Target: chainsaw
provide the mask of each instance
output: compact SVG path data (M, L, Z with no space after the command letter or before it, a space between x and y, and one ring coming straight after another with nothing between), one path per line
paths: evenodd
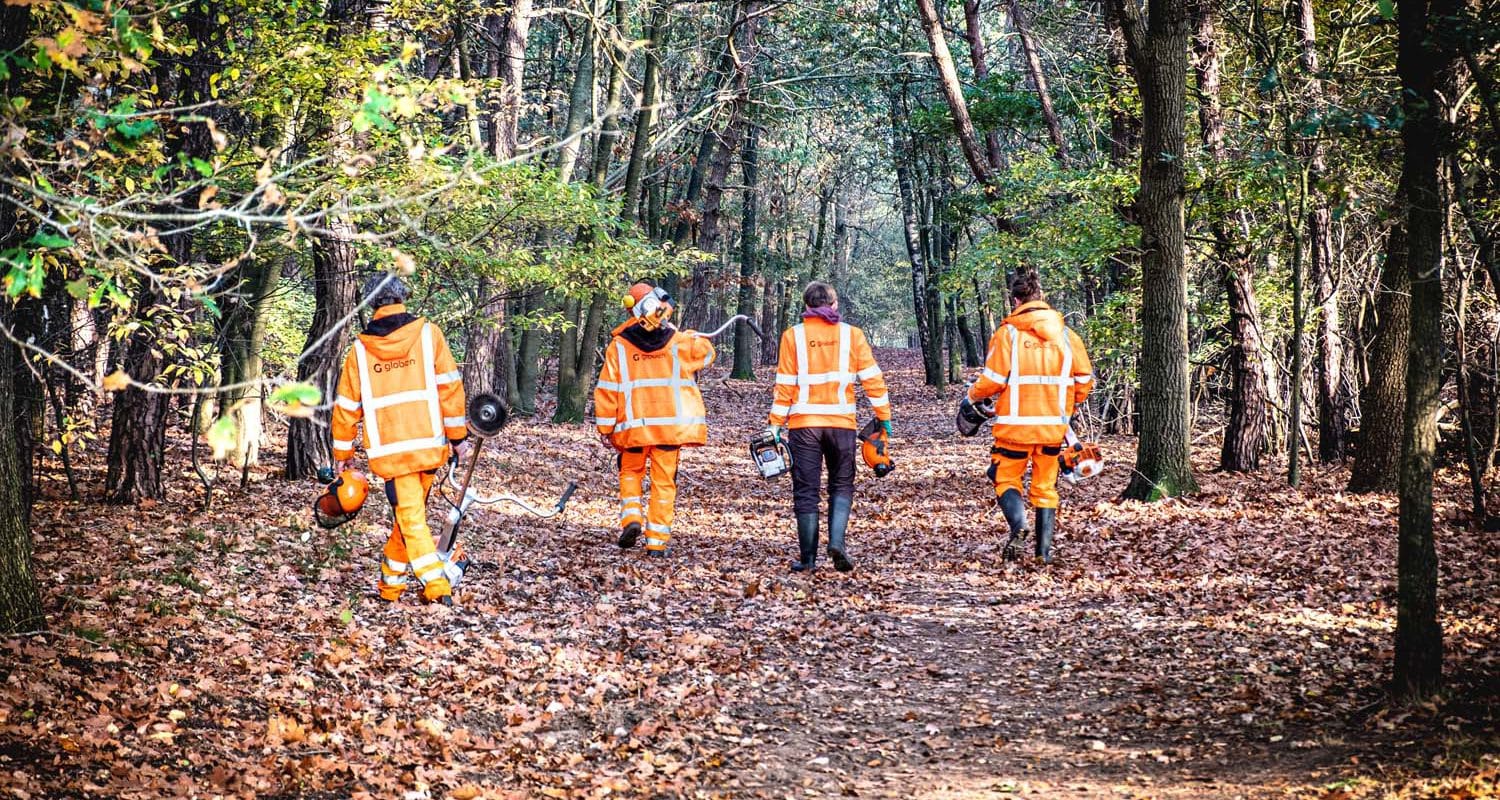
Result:
M577 487L576 482L569 482L557 502L549 508L539 508L511 493L490 494L482 493L474 487L473 481L483 445L487 440L496 436L508 421L509 411L499 397L490 393L481 393L470 399L468 406L468 429L477 441L470 451L465 464L450 463L445 483L458 493L456 502L444 494L451 506L436 545L440 555L453 553L456 546L460 526L466 514L476 505L491 505L501 503L509 503L538 518L546 519L561 515Z
M1097 443L1081 441L1069 424L1066 434L1063 452L1059 455L1061 476L1072 485L1078 485L1099 475L1105 466L1101 449Z

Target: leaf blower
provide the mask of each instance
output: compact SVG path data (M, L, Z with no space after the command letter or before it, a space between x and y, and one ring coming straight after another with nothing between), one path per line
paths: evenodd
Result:
M1069 425L1066 435L1064 451L1059 455L1061 476L1072 485L1078 485L1099 475L1105 467L1101 449L1097 443L1081 441Z
M994 396L987 398L977 404L970 401L966 390L958 406L955 421L957 430L963 437L974 437L990 421L994 414Z
M889 455L888 447L889 437L883 425L876 419L871 419L860 431L858 435L861 445L861 454L866 465L870 467L877 478L882 478L894 471L895 466Z
M762 477L766 479L773 479L790 472L792 467L792 457L789 449L772 427L749 439L749 450L751 457Z
M361 471L346 470L335 476L331 468L325 467L319 471L319 479L326 484L324 493L317 498L313 506L314 518L318 525L326 529L335 529L353 520L364 506L369 492L369 481Z

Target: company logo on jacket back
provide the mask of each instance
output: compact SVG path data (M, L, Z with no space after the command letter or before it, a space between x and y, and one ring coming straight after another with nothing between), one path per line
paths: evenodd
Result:
M412 366L416 360L415 358L408 358L400 361L388 362L379 362L374 365L372 369L374 373L380 374Z
M636 353L631 356L632 361L637 361L665 358L669 357L669 353Z

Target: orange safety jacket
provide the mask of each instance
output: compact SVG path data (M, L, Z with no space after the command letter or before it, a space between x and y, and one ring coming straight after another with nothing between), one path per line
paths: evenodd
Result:
M712 364L717 354L709 339L664 327L649 332L638 324L628 324L618 330L607 350L594 394L595 423L599 431L621 449L663 445L696 446L707 443L706 409L695 375Z
M1062 315L1041 300L1020 305L991 337L984 368L967 395L975 403L997 395L993 432L995 440L1017 444L1057 445L1064 441L1072 413L1087 397L1094 383L1090 361L1081 338L1064 324Z
M356 339L344 361L332 417L333 458L337 461L352 458L358 423L363 422L364 445L372 473L385 478L437 469L449 459L449 441L460 441L467 436L464 392L460 372L442 333L425 319L408 314L400 303L378 308L367 330Z
M864 332L859 328L842 322L835 324L819 318L808 318L784 332L781 338L773 404L769 416L769 424L794 428L821 427L855 429L856 398L853 384L859 381L877 419L888 421L891 417L887 387Z

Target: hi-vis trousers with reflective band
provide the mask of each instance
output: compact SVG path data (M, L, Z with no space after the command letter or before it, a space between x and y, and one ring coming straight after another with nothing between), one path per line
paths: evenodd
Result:
M1032 469L1029 497L1032 506L1036 508L1058 508L1060 500L1057 488L1060 467L1059 460L1061 446L1014 444L996 440L991 450L991 459L994 470L995 489L997 497L1012 489L1023 495L1028 494L1022 482L1029 462Z
M423 588L424 597L430 601L451 594L451 584L445 570L445 563L438 553L426 519L426 500L436 473L422 472L398 476L390 481L394 486L394 527L384 547L379 590L383 599L394 601L400 597L408 582L408 568L415 573Z
M681 450L676 446L656 446L629 449L619 453L619 469L622 528L633 522L643 525L646 535L646 549L651 550L664 550L670 541L677 491L676 478ZM643 506L643 485L649 467L650 496Z

